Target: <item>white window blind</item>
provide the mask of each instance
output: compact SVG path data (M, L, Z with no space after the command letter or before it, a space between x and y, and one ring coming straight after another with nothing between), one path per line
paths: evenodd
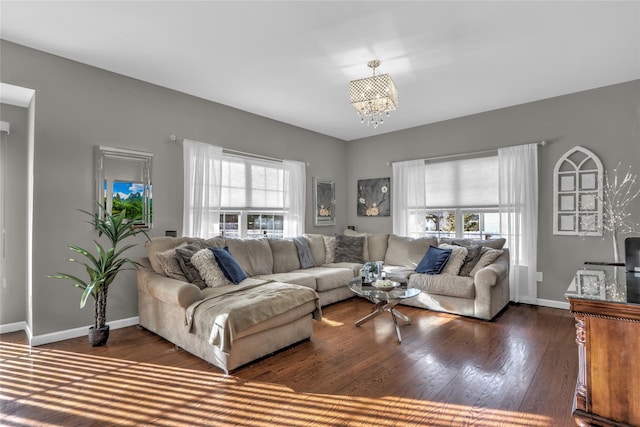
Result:
M427 162L425 167L426 181L426 203L428 209L440 209L472 207L477 208L498 207L498 156L489 156L438 162Z
M282 163L250 158L244 158L228 155L223 155L222 168L221 203L221 208L226 210L233 209L282 210L284 206L284 171Z

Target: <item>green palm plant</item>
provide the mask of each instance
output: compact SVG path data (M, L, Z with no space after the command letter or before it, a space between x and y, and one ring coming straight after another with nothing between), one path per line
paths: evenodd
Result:
M100 203L96 202L99 211L95 213L79 210L90 216L91 220L87 221L97 229L100 237L104 235L108 240L110 244L104 246L94 239L95 253L75 245L70 245L69 249L83 256L85 260L79 260L69 257L68 261L83 265L89 278L84 280L74 275L63 273L57 273L48 277L72 281L72 285L83 290L79 306L83 309L90 296L94 299L94 329L102 329L106 327L106 314L108 290L120 271L127 270L135 270L138 264L133 260L122 255L127 251L137 245L129 244L118 247L124 240L142 233L149 239L147 233L136 225L136 221L126 220L126 210L114 215L107 211Z

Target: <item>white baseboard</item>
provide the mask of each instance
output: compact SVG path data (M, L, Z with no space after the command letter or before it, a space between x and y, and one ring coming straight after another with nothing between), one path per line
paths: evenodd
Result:
M8 324L0 325L0 334L15 332L20 331L26 331L27 329L27 325L25 321L20 321L22 322L17 322Z
M88 326L36 336L29 336L29 342L30 346L36 346L68 339L75 338L87 335L89 326ZM129 318L108 322L107 323L111 329L116 329L136 325L139 323L139 316Z
M560 301L543 299L537 299L537 305L542 306L553 308L555 308L569 310L569 303Z

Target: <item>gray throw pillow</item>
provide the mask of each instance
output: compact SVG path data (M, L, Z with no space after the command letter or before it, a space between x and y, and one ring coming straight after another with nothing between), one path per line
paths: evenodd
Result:
M364 263L364 245L366 241L366 238L362 236L356 236L336 235L335 246L335 257L334 262L338 263L341 262Z
M498 250L486 247L482 247L481 256L480 258L472 270L469 275L470 277L474 277L477 272L481 269L491 264L499 257L504 253L504 250Z
M170 278L182 281L187 281L187 279L184 275L180 267L177 254L176 252L177 248L173 248L160 252L156 253L157 261L161 267L162 270L165 275ZM186 246L186 243L184 243L180 246Z
M482 246L478 245L472 246L466 246L468 252L463 264L458 274L460 276L468 276L478 262L482 254Z
M189 282L194 284L203 290L207 285L197 269L191 262L192 256L201 249L199 245L195 244L191 244L184 247L177 248L176 253L179 265L184 275Z
M294 237L292 240L296 247L302 270L303 269L311 268L315 266L314 259L312 255L308 240L304 237Z

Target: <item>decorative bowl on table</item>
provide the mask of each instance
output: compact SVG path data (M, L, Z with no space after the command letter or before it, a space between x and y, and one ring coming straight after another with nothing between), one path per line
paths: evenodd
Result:
M389 291L395 288L401 284L399 283L394 281L388 280L377 280L373 282L372 283L372 287L373 286L379 290L385 291Z

